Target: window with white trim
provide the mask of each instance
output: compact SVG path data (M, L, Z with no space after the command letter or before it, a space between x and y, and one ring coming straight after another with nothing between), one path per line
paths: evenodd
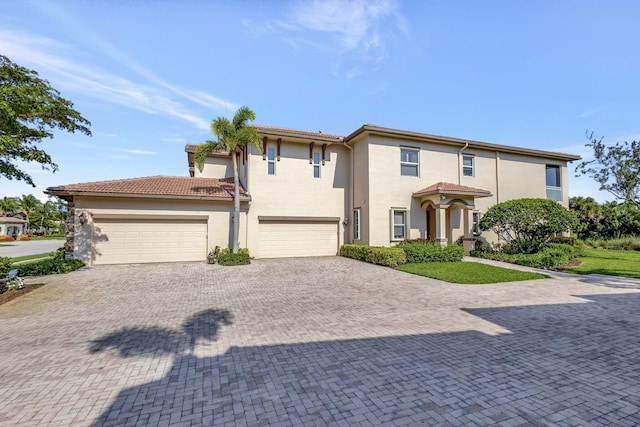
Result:
M472 156L463 156L463 176L472 177L474 176L474 157Z
M401 164L401 176L412 176L419 177L419 149L405 148L401 147L400 151L401 157L400 166Z
M360 222L361 212L360 208L356 209L354 209L353 214L353 219L352 223L353 229L353 240L360 240L361 238Z
M562 193L561 182L561 173L559 165L545 165L546 181L546 193L547 199L557 201L561 201L563 197Z
M275 165L276 155L275 148L271 147L267 148L267 159L268 171L268 175L275 175Z
M320 164L320 153L318 152L313 152L313 177L316 178L320 178L320 169L321 171Z
M393 209L391 211L391 241L399 241L407 238L407 210Z

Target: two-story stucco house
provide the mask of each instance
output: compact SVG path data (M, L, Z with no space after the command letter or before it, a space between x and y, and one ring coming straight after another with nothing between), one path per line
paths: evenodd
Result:
M262 137L262 148L249 147L237 153L241 187L240 246L248 247L252 256L257 258L336 255L342 243L390 246L406 238L427 238L445 244L463 241L468 249L478 233L477 223L483 212L496 203L517 198L548 198L568 206L567 162L581 159L575 155L493 144L379 127L366 124L347 136L262 126L256 126ZM196 145L186 145L190 177L159 176L67 185L47 188L47 193L65 198L70 204L68 250L73 256L94 264L205 260L208 251L216 246L229 247L233 205L233 173L230 153L214 153L209 156L202 171L194 167L193 156ZM497 242L497 236L485 232L481 237L490 242Z

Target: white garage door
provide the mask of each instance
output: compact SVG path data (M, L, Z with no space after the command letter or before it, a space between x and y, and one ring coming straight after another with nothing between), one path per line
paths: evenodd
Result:
M143 220L121 219L97 219L94 224L94 264L148 263L161 262L196 261L202 261L206 260L207 240L207 226L206 221L178 220Z
M260 242L259 246L261 258L299 257L312 256L335 256L338 251L338 222L296 221L259 221L259 232Z

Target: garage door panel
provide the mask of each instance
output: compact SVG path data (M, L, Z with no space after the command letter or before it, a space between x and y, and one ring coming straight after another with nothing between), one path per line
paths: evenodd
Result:
M95 264L140 263L190 261L200 261L206 259L207 235L207 226L205 221L172 220L160 220L108 219L110 220L96 220L95 227L100 236L95 243Z
M338 248L338 224L333 222L280 221L261 221L259 225L260 246L260 257L265 258L292 257L317 256L332 256L337 254Z

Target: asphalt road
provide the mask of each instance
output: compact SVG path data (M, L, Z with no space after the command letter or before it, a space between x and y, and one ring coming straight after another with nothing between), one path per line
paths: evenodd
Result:
M45 253L54 251L63 246L66 240L34 240L32 241L24 241L0 242L0 256L15 257ZM5 243L11 246L4 246Z

